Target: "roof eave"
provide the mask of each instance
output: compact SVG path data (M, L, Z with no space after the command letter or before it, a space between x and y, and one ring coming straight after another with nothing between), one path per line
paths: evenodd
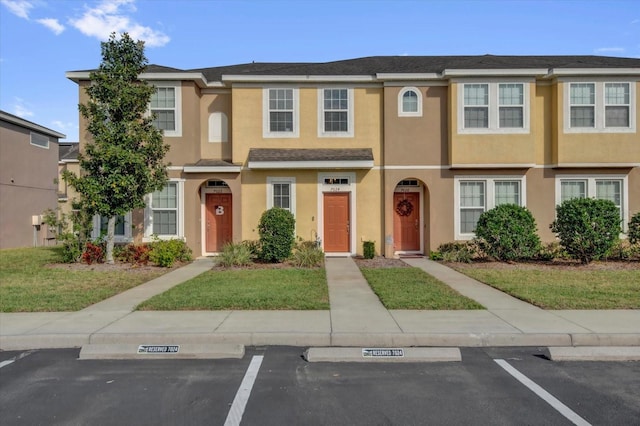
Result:
M376 77L369 75L222 75L221 82L245 82L249 83L282 82L371 82L376 81Z
M374 167L373 160L346 160L344 161L248 161L248 169L370 169Z
M445 69L442 73L442 77L446 78L451 77L465 77L488 76L500 76L498 77L507 76L546 76L549 71L547 68L525 68L503 69L477 69L473 68L471 69Z
M640 68L553 68L549 70L548 75L549 77L568 76L594 76L599 75L640 76Z

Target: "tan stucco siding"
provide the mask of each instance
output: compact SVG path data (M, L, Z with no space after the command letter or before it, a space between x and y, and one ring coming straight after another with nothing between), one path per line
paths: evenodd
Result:
M381 159L382 123L382 88L355 87L353 91L354 95L354 123L348 123L354 127L354 137L318 137L318 87L299 87L299 136L288 138L263 138L263 87L233 87L232 109L234 118L233 135L233 162L246 164L249 148L301 148L305 149L324 148L372 148L375 165L380 164Z
M447 133L447 87L439 86L428 87L416 86L422 97L422 116L415 117L399 116L398 109L398 96L403 87L385 87L384 92L385 101L384 114L384 160L386 166L431 165L447 164L448 160Z
M181 82L181 116L182 120L181 125L182 135L179 137L174 137L164 136L164 142L170 146L169 151L165 157L165 162L170 163L174 166L180 166L194 163L200 159L200 143L201 138L200 107L200 97L199 90L193 82Z
M232 143L231 132L232 126L231 93L226 91L219 93L211 93L203 94L200 101L200 153L200 157L204 159L208 159L231 160L231 151ZM211 115L215 113L222 113L227 117L228 137L226 142L209 142L210 123L209 120Z
M535 165L552 164L554 156L553 151L554 145L553 134L553 127L557 121L553 112L554 106L554 88L548 84L540 84L536 86L532 115L531 130L533 134L535 142Z

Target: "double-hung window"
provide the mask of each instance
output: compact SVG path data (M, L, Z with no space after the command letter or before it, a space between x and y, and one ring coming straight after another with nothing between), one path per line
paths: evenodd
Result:
M150 108L151 112L154 116L154 122L155 127L163 131L164 136L172 137L181 136L181 88L179 84L175 83L164 83L155 84L155 92L151 95Z
M354 135L353 112L353 90L348 88L324 88L319 90L319 136L349 137Z
M183 215L183 180L170 180L165 187L160 190L154 192L148 196L145 223L145 237L150 237L154 235L160 238L166 239L175 238L182 238L184 234Z
M291 177L267 177L267 208L278 207L289 211L295 215L295 178Z
M126 215L118 215L115 220L114 235L115 242L126 242L131 241L132 236L131 233L131 213L127 213ZM97 215L93 219L93 223L92 238L96 239L107 235L109 217Z
M299 137L299 113L298 88L265 88L263 91L263 133L264 137Z
M565 124L565 132L573 133L588 132L635 132L635 85L629 82L597 82L567 82L565 90L565 101L567 106Z
M460 92L459 101L461 105L458 128L460 133L525 133L529 131L528 102L529 93L527 84L520 82L503 82L489 83L481 82L479 83L464 83Z
M524 198L523 193L524 179L520 177L461 177L455 178L456 208L455 212L456 230L455 239L468 239L473 237L479 217L484 212L502 204L509 204L524 205Z
M589 176L565 176L557 178L556 189L556 201L558 205L567 200L575 198L590 198L603 199L612 201L619 210L623 228L626 223L626 198L625 194L626 190L626 178L622 176L603 176L599 177Z

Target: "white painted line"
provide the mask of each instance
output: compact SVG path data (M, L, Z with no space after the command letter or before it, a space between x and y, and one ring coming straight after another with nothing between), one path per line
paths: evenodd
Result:
M8 360L0 362L0 368L1 368L8 365L12 364L15 360L13 358L12 360Z
M580 426L591 426L591 424L589 423L572 410L526 376L521 373L504 360L500 359L494 359L494 361L506 371L541 398L574 424Z
M242 417L261 364L263 360L263 356L254 356L247 370L232 404L231 408L225 422L224 426L239 426Z

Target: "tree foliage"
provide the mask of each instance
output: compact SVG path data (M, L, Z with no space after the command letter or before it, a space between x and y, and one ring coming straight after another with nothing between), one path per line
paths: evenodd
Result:
M476 236L483 239L487 245L485 249L488 254L499 260L506 261L529 259L534 258L540 250L540 240L536 232L536 225L532 214L526 208L513 204L503 204L481 214L476 227Z
M87 130L91 137L84 146L79 158L82 174L78 176L71 172L66 172L63 177L82 196L82 204L89 214L97 214L109 218L107 237L107 261L112 262L113 240L115 217L145 206L144 199L145 195L163 187L167 181L166 165L162 162L169 146L163 144L162 133L153 126L153 117L148 114L148 106L155 89L145 81L139 80L139 76L145 69L147 64L143 41L133 41L126 32L118 40L114 32L107 42L101 43L102 61L98 69L90 74L91 83L86 89L89 100L79 106L80 113L87 123Z
M557 234L561 244L569 255L586 264L605 255L619 237L621 230L620 212L612 201L607 200L584 198L573 198L564 202L556 208L557 215L556 219L550 226L552 231Z

